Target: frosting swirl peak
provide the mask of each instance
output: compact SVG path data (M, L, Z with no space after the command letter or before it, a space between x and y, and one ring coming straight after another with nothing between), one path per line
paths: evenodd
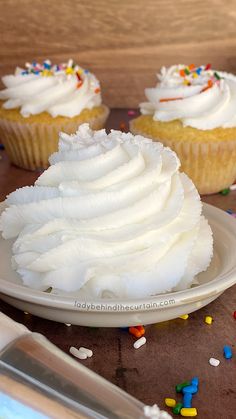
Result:
M5 101L3 107L6 109L20 108L20 113L25 117L47 111L53 117L60 116L69 117L73 117L80 114L82 110L86 108L90 109L101 104L100 84L95 75L75 64L70 60L66 63L56 65L52 65L50 61L46 60L42 65L38 63L34 62L32 64L26 63L26 69L16 68L14 75L7 75L2 78L3 84L7 87L0 92L0 99Z
M175 65L168 68L162 67L160 74L157 75L159 80L155 88L148 88L144 90L148 101L140 104L140 109L142 114L152 114L154 120L167 122L177 119L181 120L184 126L190 126L195 128L204 130L222 127L236 127L236 117L235 113L236 105L236 77L230 74L223 72L217 72L211 69L209 64L206 66L201 66L197 68L193 65L188 66L182 65Z

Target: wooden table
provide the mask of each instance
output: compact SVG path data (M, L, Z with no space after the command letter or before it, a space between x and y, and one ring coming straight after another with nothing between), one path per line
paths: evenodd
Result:
M15 320L24 323L30 330L44 334L51 341L68 354L69 346L85 346L93 349L95 355L82 363L147 404L157 404L164 409L164 397L176 397L175 390L175 385L197 375L200 381L199 393L194 397L194 405L198 410L198 419L236 419L236 351L232 360L225 360L222 354L223 346L228 344L235 348L236 338L236 321L233 317L233 313L236 309L236 285L226 291L222 296L206 307L190 315L188 320L178 319L146 327L147 344L139 350L133 350L133 338L128 332L117 329L90 328L74 326L68 327L64 325L25 314L1 301L1 310ZM38 175L9 165L7 157L2 150L0 165L0 200L4 199L7 194L19 187L31 184L35 181ZM231 209L236 212L236 192L232 192L226 196L219 194L203 197L204 201L223 209ZM108 128L119 128L121 122L128 126L128 118L127 111L113 110L107 125ZM208 362L210 357L218 358L222 361L218 367L211 367ZM208 314L214 318L213 325L206 325L203 318Z

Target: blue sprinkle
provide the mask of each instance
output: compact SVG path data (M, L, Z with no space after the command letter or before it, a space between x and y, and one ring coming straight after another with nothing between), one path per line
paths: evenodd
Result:
M183 387L182 392L183 394L187 393L194 394L198 392L198 389L196 385L189 385L191 386L187 386Z
M192 394L190 393L185 393L183 397L183 404L184 408L191 408L192 406Z
M44 61L43 65L45 69L50 69L51 67L51 65L45 62Z
M197 386L197 388L199 384L199 380L198 377L193 377L192 381L191 379L191 383L193 386Z
M225 358L227 359L231 359L232 357L232 350L230 346L225 345L223 349L224 355Z
M89 70L85 69L84 72L86 74L90 73L89 72Z
M199 76L202 71L202 68L200 67L195 71Z
M230 209L229 209L225 211L229 214L233 214L233 211Z

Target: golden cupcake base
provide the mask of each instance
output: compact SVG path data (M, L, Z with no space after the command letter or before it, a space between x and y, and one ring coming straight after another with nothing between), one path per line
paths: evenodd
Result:
M228 187L233 184L236 178L236 128L218 128L211 130L200 130L190 127L183 127L182 122L177 120L169 122L154 121L152 116L148 115L142 115L130 122L130 131L134 134L138 134L150 138L155 141L159 141L176 152L181 162L181 171L185 172L193 181L200 194L211 194L216 193Z
M70 134L75 133L79 125L87 122L93 130L97 130L103 128L110 112L106 106L102 105L91 109L85 109L79 115L72 118L62 117L61 116L53 118L46 112L24 118L17 109L6 110L0 106L0 140L3 144L11 162L19 167L30 170L40 170L45 169L49 166L48 159L50 155L58 149L58 138L59 132L64 132Z

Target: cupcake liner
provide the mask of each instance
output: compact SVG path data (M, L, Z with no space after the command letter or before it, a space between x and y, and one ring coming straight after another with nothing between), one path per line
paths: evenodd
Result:
M15 121L8 119L0 118L0 138L5 148L11 162L17 166L29 170L43 170L49 166L48 159L50 155L58 149L58 135L61 131L70 134L75 133L75 132L80 124L87 122L93 130L97 130L103 128L109 114L109 110L106 106L102 105L103 112L95 117L85 118L79 115L75 118L65 118L60 122L52 120L50 123L40 122L27 123L27 120L23 121Z
M200 194L211 194L216 193L228 187L233 184L236 178L236 140L223 140L215 142L208 141L208 142L197 141L192 142L171 140L169 139L165 140L151 137L141 130L136 128L134 120L130 121L130 131L136 135L142 135L150 138L154 141L159 141L165 146L170 147L178 156L181 162L181 171L186 173L193 181Z

